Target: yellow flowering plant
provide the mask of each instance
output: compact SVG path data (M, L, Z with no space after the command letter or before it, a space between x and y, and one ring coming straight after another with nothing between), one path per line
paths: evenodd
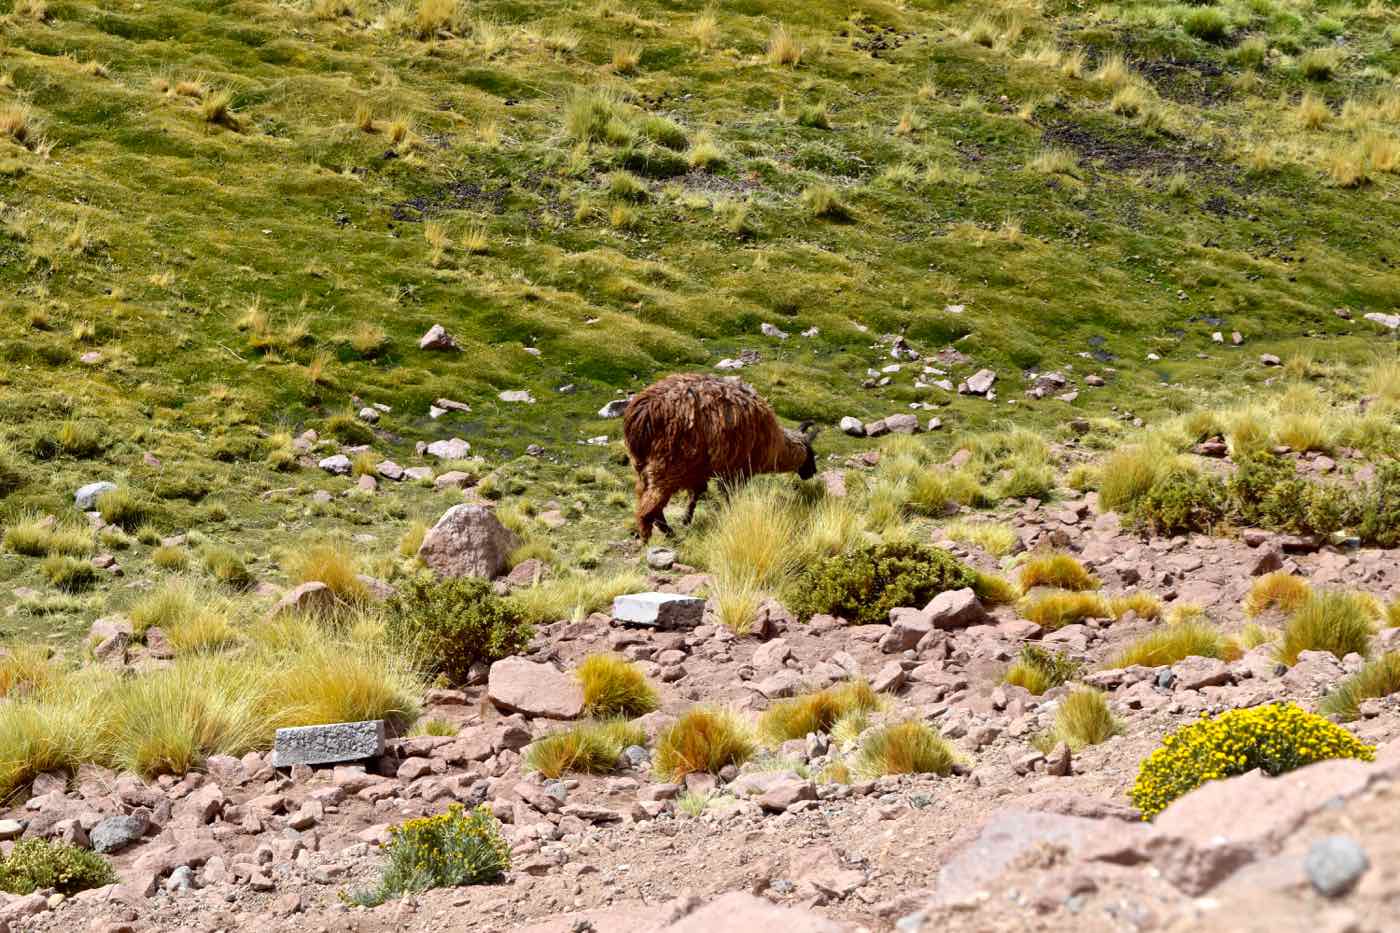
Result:
M484 884L500 879L510 864L510 848L501 833L499 822L484 804L468 811L461 804L452 804L446 812L432 816L409 820L391 829L386 847L387 861L378 887L349 896L346 900L357 905L374 906L406 893L419 892L434 888Z
M1272 777L1318 761L1341 758L1373 760L1375 748L1361 742L1347 730L1318 715L1308 713L1293 704L1274 704L1247 709L1233 710L1212 718L1205 716L1167 736L1160 747L1143 760L1137 780L1128 795L1147 821L1153 818L1176 799L1207 782L1259 769Z

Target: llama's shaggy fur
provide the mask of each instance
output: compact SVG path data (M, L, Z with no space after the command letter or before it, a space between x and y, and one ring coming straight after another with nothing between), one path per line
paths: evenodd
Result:
M674 534L663 513L673 495L685 489L691 494L684 521L688 524L711 478L733 483L761 473L796 472L802 479L810 479L816 471L811 432L805 424L799 432L782 428L771 406L753 388L741 382L700 374L683 374L666 377L634 396L624 414L624 437L637 477L636 523L643 542L649 539L653 526L668 535Z

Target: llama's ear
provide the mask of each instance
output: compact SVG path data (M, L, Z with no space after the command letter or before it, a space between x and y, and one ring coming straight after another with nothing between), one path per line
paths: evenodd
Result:
M810 445L815 440L821 428L812 421L805 421L799 424L798 431Z

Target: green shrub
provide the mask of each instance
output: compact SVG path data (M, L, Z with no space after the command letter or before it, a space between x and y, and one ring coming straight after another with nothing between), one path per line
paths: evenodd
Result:
M1368 657L1373 624L1373 609L1367 598L1357 594L1333 591L1314 593L1306 599L1285 625L1282 642L1278 650L1279 660L1288 665L1295 664L1301 651L1326 651L1341 659L1351 652Z
M94 584L98 578L97 568L89 561L56 554L51 554L40 563L40 570L53 586L64 592L76 592L86 589Z
M576 674L583 687L585 711L590 715L600 717L622 716L633 717L644 715L656 709L659 704L657 693L640 669L620 656L607 654L594 654L585 658L577 667Z
M386 605L386 634L392 642L408 652L420 669L443 676L452 683L466 683L471 666L478 663L487 664L522 651L529 643L534 630L512 603L494 594L489 581L473 578L462 578L437 581L424 575L400 585L397 593Z
M1357 530L1363 544L1370 547L1391 548L1400 547L1400 462L1386 462L1376 466L1376 477L1362 495L1359 511L1361 515Z
M1171 535L1193 532L1209 532L1225 518L1227 501L1225 485L1218 477L1178 463L1163 471L1133 509L1132 516L1160 534Z
M1160 747L1145 758L1129 797L1147 820L1153 818L1175 800L1204 783L1258 769L1272 777L1318 761L1341 758L1374 760L1374 747L1363 744L1343 728L1290 704L1274 704L1246 709L1230 711L1213 718L1204 717L1167 736Z
M42 839L24 839L16 843L10 854L0 861L0 890L16 895L27 895L39 890L52 889L60 894L69 895L115 883L117 878L109 862L97 853L61 842Z
M606 721L582 723L566 730L547 735L535 741L525 750L524 759L527 768L553 779L568 773L605 774L614 771L622 751L631 745L644 745L646 737L644 728L621 719L614 719Z
M459 804L452 804L445 813L411 820L391 829L385 852L387 860L378 885L373 889L352 895L349 902L361 906L375 906L406 894L419 893L432 889L483 884L500 880L510 865L510 847L500 831L500 824L485 805L467 811Z
M887 623L890 609L901 606L922 606L941 592L974 586L975 575L945 551L909 541L895 541L865 545L847 553L816 560L801 572L793 589L792 604L794 611L805 618L820 613L837 615L857 624Z
M1230 508L1244 524L1299 534L1330 534L1356 521L1361 511L1349 493L1340 486L1312 483L1298 475L1292 463L1266 454L1258 454L1241 460L1235 473L1227 483Z
M945 776L950 773L956 760L953 750L937 731L923 722L905 721L877 729L866 737L855 760L854 770L867 778L896 774L918 774L929 773Z
M1333 716L1343 721L1355 720L1360 715L1359 706L1363 700L1388 696L1400 691L1400 652L1390 652L1366 664L1360 671L1341 682L1321 703L1320 712L1325 715Z
M1005 683L1020 686L1037 695L1043 694L1048 690L1067 683L1077 677L1083 665L1060 652L1053 653L1039 646L1028 644L1023 646L1019 658L1008 669L1003 679Z

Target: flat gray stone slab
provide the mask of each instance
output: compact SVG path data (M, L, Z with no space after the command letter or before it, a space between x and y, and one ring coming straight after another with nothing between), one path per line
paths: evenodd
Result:
M616 597L613 604L612 615L615 620L626 623L663 629L691 629L702 623L705 601L695 597L656 592L646 592Z
M383 720L366 721L280 729L276 732L272 766L280 768L300 764L319 764L354 761L383 754L385 747L385 730Z

